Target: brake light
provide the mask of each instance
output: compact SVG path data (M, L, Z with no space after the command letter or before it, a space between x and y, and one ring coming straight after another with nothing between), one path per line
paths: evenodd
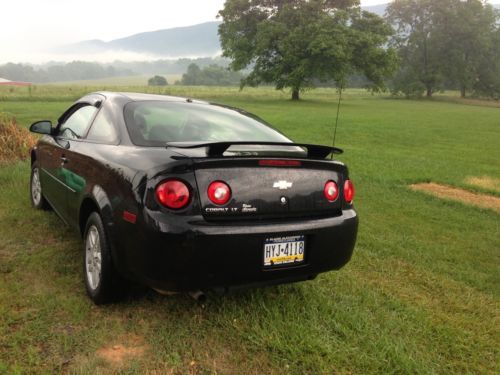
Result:
M328 181L325 185L324 190L324 194L327 200L331 202L333 202L338 198L339 192L337 184L333 181Z
M169 180L163 182L156 187L156 196L159 202L163 205L171 209L180 209L186 207L190 200L190 191L187 185L183 182L179 180Z
M259 160L259 165L262 166L287 167L296 167L301 166L302 162L295 160L277 160L272 159L268 160Z
M353 200L355 195L355 191L354 186L351 180L346 180L344 184L344 198L347 203L351 204Z
M223 205L227 203L231 197L231 191L228 185L221 181L215 181L209 185L207 193L210 200L215 204L219 205Z

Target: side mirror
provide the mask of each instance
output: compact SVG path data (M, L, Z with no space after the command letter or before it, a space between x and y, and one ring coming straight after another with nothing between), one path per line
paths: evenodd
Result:
M52 134L52 125L51 121L45 120L41 121L39 121L34 123L31 125L29 130L32 132L41 134L45 134L49 135Z

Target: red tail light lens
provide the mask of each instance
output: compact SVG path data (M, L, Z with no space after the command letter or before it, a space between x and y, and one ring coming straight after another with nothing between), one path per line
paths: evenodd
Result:
M328 201L333 202L338 198L339 192L337 184L333 181L328 181L325 185L324 190L324 194Z
M215 204L219 205L223 205L227 203L231 197L231 191L229 187L226 183L219 181L215 181L210 184L207 191L209 199Z
M351 204L353 200L355 195L355 191L354 186L351 180L346 180L344 184L344 198L347 203Z
M180 209L186 207L190 200L190 191L188 187L184 182L177 180L169 180L159 184L156 188L156 196L159 202L163 205L169 208L174 209Z

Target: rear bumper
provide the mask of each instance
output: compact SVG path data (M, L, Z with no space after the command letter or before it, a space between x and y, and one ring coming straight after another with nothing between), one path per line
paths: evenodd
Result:
M208 223L201 218L180 218L173 223L161 213L146 211L144 217L144 222L132 227L119 239L117 259L121 269L139 281L157 289L184 291L203 289L229 289L247 286L273 284L311 279L320 273L341 268L350 260L356 240L358 221L356 212L352 209L343 211L341 216L335 217L287 222L245 223L232 224ZM306 241L305 262L300 265L270 269L263 267L263 252L265 238L304 234Z

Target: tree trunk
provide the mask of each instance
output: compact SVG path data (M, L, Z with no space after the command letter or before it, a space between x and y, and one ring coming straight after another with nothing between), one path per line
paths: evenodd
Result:
M461 98L465 98L466 96L466 89L465 85L462 85L461 88L460 93L461 91Z
M428 54L427 39L427 35L424 39L424 67L425 75L426 79L427 79L429 75L428 72ZM428 84L427 83L426 88L427 89L426 94L427 98L431 98L432 96L432 87Z
M294 101L298 101L300 99L299 96L299 90L297 89L293 89L292 92L292 100Z

